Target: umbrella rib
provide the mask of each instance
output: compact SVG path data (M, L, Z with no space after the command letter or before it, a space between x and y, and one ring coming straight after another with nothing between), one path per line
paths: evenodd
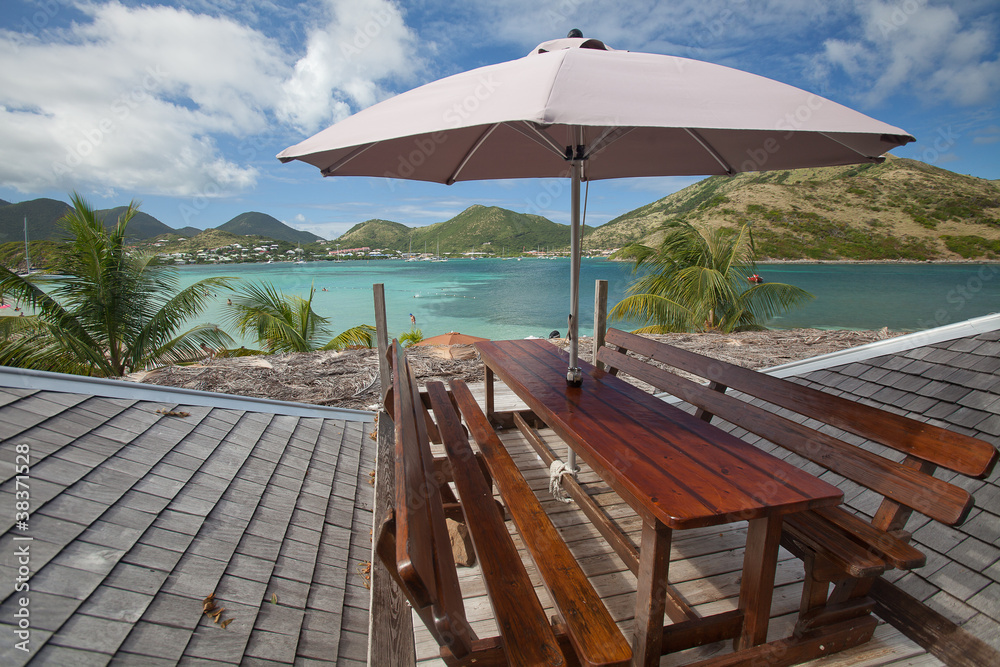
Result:
M549 135L541 130L535 123L528 121L521 121L521 124L508 124L511 128L520 132L524 135L553 150L556 154L565 159L566 157L565 147L561 146ZM524 132L519 125L525 126L531 132Z
M584 158L587 159L599 153L612 144L636 129L634 126L629 127L623 126L608 126L600 136L595 141L591 143L588 149L585 153Z
M500 123L494 123L487 128L480 136L473 146L466 153L459 163L457 167L445 182L448 186L457 181L456 180L469 161L482 145L496 129Z
M375 145L376 142L372 142L364 145L359 146L352 151L347 155L331 165L321 170L321 174L324 176L329 176L342 167Z
M735 175L736 171L732 167L711 144L706 141L697 131L689 128L683 129L703 147L719 164L729 176Z
M825 132L819 132L819 134L825 138L838 144L871 162L880 163L884 162L884 158L877 156L870 156L863 153L846 144Z

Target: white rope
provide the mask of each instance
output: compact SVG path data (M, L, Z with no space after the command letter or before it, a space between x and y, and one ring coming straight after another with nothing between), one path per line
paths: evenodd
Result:
M549 489L553 497L561 502L568 503L572 501L569 495L563 488L561 484L561 478L565 475L573 476L573 472L567 467L565 463L559 460L554 460L550 466L549 471L550 480Z

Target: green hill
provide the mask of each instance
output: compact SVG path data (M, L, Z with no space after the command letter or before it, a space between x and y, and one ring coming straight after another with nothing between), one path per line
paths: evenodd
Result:
M127 230L129 238L138 239L149 239L165 233L176 233L174 230L154 217L139 210L133 217L128 224ZM114 208L95 211L97 215L103 222L106 227L114 226L120 217L126 210L126 205Z
M23 243L24 237L25 218L27 218L29 240L54 240L62 237L56 222L65 215L70 209L68 204L53 199L41 198L0 207L0 243L5 242L19 241Z
M400 223L374 219L356 225L335 241L344 247L370 247L405 251L448 254L475 251L500 254L505 251L510 254L539 248L561 250L569 248L569 226L556 223L540 216L520 213L497 207L473 205L450 220L423 227L410 228Z
M216 229L241 236L259 236L292 243L308 243L322 240L322 238L309 232L296 230L286 225L270 215L258 212L246 212L235 217Z
M449 221L414 230L413 247L426 240L428 248L441 246L441 252L488 251L499 253L506 247L508 252L519 252L537 249L568 249L570 237L569 225L560 225L541 216L519 213L502 208L473 205Z
M736 226L744 221L752 224L760 256L778 259L923 259L1000 258L1000 189L995 182L958 174L914 160L889 157L884 164L739 174L733 177L710 177L664 198L619 216L585 236L584 247L597 248L619 247L635 241L653 245L661 238L659 230L668 219L709 226Z
M24 232L24 218L28 220L28 234L30 240L58 240L64 237L58 221L72 209L68 204L54 199L42 198L14 204L0 205L0 242L23 240ZM139 211L130 221L128 229L130 238L142 239L151 238L163 233L171 233L175 231L152 216ZM107 227L114 224L126 209L124 205L116 208L94 211Z
M400 223L378 219L371 219L354 226L335 240L344 248L352 248L365 247L402 250L406 250L412 229Z

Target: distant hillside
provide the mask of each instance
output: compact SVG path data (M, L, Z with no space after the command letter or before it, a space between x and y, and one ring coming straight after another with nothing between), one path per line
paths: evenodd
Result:
M568 249L570 238L569 226L556 223L541 216L519 213L502 208L473 205L449 221L414 230L413 248L426 239L429 249L440 242L442 252L460 252L472 250L501 253L505 247L508 252L539 249Z
M56 223L61 218L70 210L69 205L63 202L46 198L42 198L14 204L10 204L0 207L0 242L21 241L23 244L25 219L27 218L29 240L54 240L62 236Z
M363 247L406 250L412 229L400 223L378 219L372 219L353 226L336 240L343 248L354 248Z
M0 206L6 206L11 204L12 203L5 200L0 199Z
M43 198L13 204L0 200L0 243L24 240L24 219L28 220L28 233L30 241L49 240L58 240L63 237L58 222L71 208L66 202ZM271 216L261 213L250 212L240 215L221 226L220 230L241 236L261 237L298 244L314 242L323 239L311 233L292 229ZM168 234L188 238L195 237L204 230L192 227L186 227L175 230L152 216L140 210L130 221L128 229L130 239L145 240ZM115 224L127 207L121 206L114 208L95 211L107 225Z
M173 229L151 216L139 210L133 217L128 224L127 230L129 239L145 239L152 238L165 233L176 233ZM106 227L110 227L116 224L120 217L126 210L126 205L114 208L95 211Z
M270 215L258 212L246 212L235 217L217 228L218 230L242 236L261 236L292 243L308 243L324 239L314 234L291 228Z
M382 220L370 220L356 225L335 241L346 247L374 247L403 251L449 254L476 251L501 254L505 251L511 254L539 248L561 250L569 248L569 226L556 223L540 216L520 213L497 207L473 205L450 220L423 227L411 228L399 223Z
M653 245L661 238L659 229L667 220L680 220L708 226L736 226L744 221L752 224L759 253L766 257L779 259L916 259L1000 258L1000 188L995 182L958 174L913 160L890 157L884 164L741 174L734 177L711 177L664 198L619 216L586 236L583 246L593 248L619 247L637 241Z

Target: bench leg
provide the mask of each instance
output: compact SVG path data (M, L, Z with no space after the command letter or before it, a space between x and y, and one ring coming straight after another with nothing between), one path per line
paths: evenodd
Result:
M669 565L672 530L658 521L648 522L644 520L641 539L634 635L632 648L633 654L633 665L654 667L660 663L666 604L666 590Z
M798 620L795 631L796 637L819 627L870 614L873 607L873 601L867 597L874 579L861 580L843 576L843 572L825 559L813 554L807 554L803 559L805 567L805 576ZM829 589L832 582L833 590Z
M782 516L776 515L757 519L753 519L748 522L747 537L740 594L740 609L745 613L743 629L735 644L737 650L748 648L762 643L766 641L781 532Z

